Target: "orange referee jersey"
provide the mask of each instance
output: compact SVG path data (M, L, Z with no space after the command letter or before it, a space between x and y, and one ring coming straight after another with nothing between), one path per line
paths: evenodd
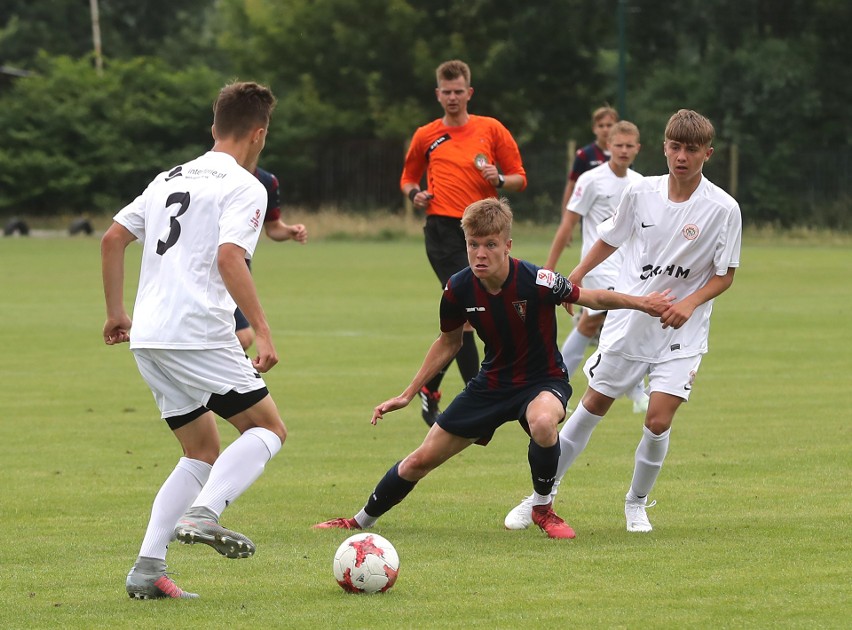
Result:
M424 172L428 175L426 188L433 196L427 208L427 214L461 218L466 207L472 202L497 195L497 190L483 178L477 165L484 158L489 163L496 164L504 175L522 175L524 179L523 188L526 188L526 176L517 144L507 129L496 119L489 117L470 115L468 122L461 126L448 127L439 119L417 129L413 136L406 158L400 182L401 188L408 184L420 185Z

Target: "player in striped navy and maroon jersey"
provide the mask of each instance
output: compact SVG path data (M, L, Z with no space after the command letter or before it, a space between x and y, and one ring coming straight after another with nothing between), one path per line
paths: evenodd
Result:
M476 281L474 271L469 267L454 275L447 284L441 304L441 330L452 330L467 320L474 327L485 346L485 356L479 373L473 380L488 389L518 388L545 378L564 378L566 371L557 343L556 311L553 307L565 301L574 302L571 290L578 291L564 277L525 261L508 257L509 274L497 295L490 294L481 283Z
M419 389L453 357L461 345L465 322L469 321L485 344L485 359L479 372L438 418L421 445L384 475L361 511L352 518L337 518L315 525L319 528L359 529L373 526L379 517L405 498L419 480L473 443L486 444L500 425L518 419L530 435L528 456L536 501L533 508L533 521L552 538L574 538L574 531L552 510L550 495L560 452L558 425L563 419L571 390L556 339L555 307L561 304L575 303L598 309L636 309L658 318L672 301L667 291L638 298L613 291L580 288L559 274L510 257L512 214L507 201L490 198L469 204L462 219L470 266L449 278L440 306L441 334L430 348L419 371L403 393L376 406L372 418L373 425L388 412L405 407L418 395Z
M415 208L425 213L424 235L427 257L443 288L452 274L468 266L464 236L460 223L464 209L475 201L495 196L497 189L518 192L526 188L527 180L517 143L503 124L493 117L470 114L467 106L474 93L469 65L459 60L443 62L436 70L437 85L435 94L444 111L443 116L417 129L412 138L405 160L400 186ZM421 388L422 418L431 427L440 412L441 386L447 365ZM455 358L464 384L477 374L480 362L472 328L467 326L463 338L463 344ZM421 190L420 185L425 172L427 188Z

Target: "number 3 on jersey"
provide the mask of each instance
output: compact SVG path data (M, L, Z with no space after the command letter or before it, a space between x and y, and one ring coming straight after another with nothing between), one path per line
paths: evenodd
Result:
M157 246L156 253L161 256L169 249L176 244L181 234L181 226L177 218L181 216L188 210L190 202L190 192L176 192L169 195L166 201L166 208L175 204L180 204L179 210L174 215L170 217L170 231L165 241L159 240Z

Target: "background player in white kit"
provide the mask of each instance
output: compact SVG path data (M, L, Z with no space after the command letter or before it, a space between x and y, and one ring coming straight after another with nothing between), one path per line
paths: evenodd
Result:
M709 322L714 298L730 287L740 260L742 220L737 201L702 175L703 164L712 157L714 130L709 120L694 111L681 109L671 117L665 129L664 150L670 174L645 178L627 189L614 216L598 227L600 238L568 277L581 286L584 276L622 246L625 258L615 289L620 292L638 294L670 288L676 300L659 319L628 311L611 312L607 317L597 352L584 365L590 384L580 403L560 431L561 454L556 479L560 479L589 441L592 432L614 402L646 374L649 380L650 400L641 439L636 451L633 478L625 499L626 524L628 532L647 532L653 530L646 513L647 497L655 483L667 453L672 422L678 407L689 398L703 354L708 351ZM511 510L520 518L524 503Z
M126 580L127 593L134 598L196 598L195 594L182 591L165 573L166 546L176 537L186 543L202 542L231 558L251 557L256 548L248 538L218 524L221 513L259 477L268 461L281 449L287 431L259 373L269 371L279 360L246 261L254 254L268 199L263 185L246 168L255 163L264 145L275 97L267 87L245 82L225 85L214 102L213 147L210 152L158 175L138 198L120 211L102 239L102 268L107 314L102 336L108 345L129 341L141 375L150 387L162 415L182 447L184 455L158 492L138 557ZM124 257L127 246L138 238L143 244L142 263L132 325L123 305ZM238 305L256 332L257 358L246 357L235 334L233 312ZM241 434L222 454L214 412L229 421Z
M569 242L576 223L582 219L582 241L581 258L586 255L598 238L597 226L614 214L618 203L628 185L642 179L641 175L630 168L640 149L640 134L635 124L627 121L619 121L611 127L607 143L607 149L611 156L610 160L580 175L553 240L545 268L555 270L560 256ZM583 308L573 329L560 349L569 375L573 374L584 358L586 349L601 328L607 312ZM584 280L584 288L613 290L622 265L623 256L621 250L616 252L588 273ZM648 398L644 392L643 379L626 394L633 402L634 413L643 413L647 410Z

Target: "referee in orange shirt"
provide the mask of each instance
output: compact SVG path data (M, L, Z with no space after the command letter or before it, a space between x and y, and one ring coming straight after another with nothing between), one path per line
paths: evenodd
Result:
M470 68L460 59L443 62L436 70L436 97L444 111L443 117L417 129L412 137L400 182L401 190L412 202L414 207L425 211L426 221L424 228L426 250L429 261L443 287L452 275L468 266L465 238L460 223L464 209L475 201L500 195L496 190L522 191L528 183L517 144L508 130L495 118L469 114L467 109L472 93ZM480 366L472 328L466 324L462 348L455 358L465 384L478 373ZM431 426L439 415L440 385L447 367L421 389L422 414L424 421ZM426 187L421 189L424 172L426 176Z

